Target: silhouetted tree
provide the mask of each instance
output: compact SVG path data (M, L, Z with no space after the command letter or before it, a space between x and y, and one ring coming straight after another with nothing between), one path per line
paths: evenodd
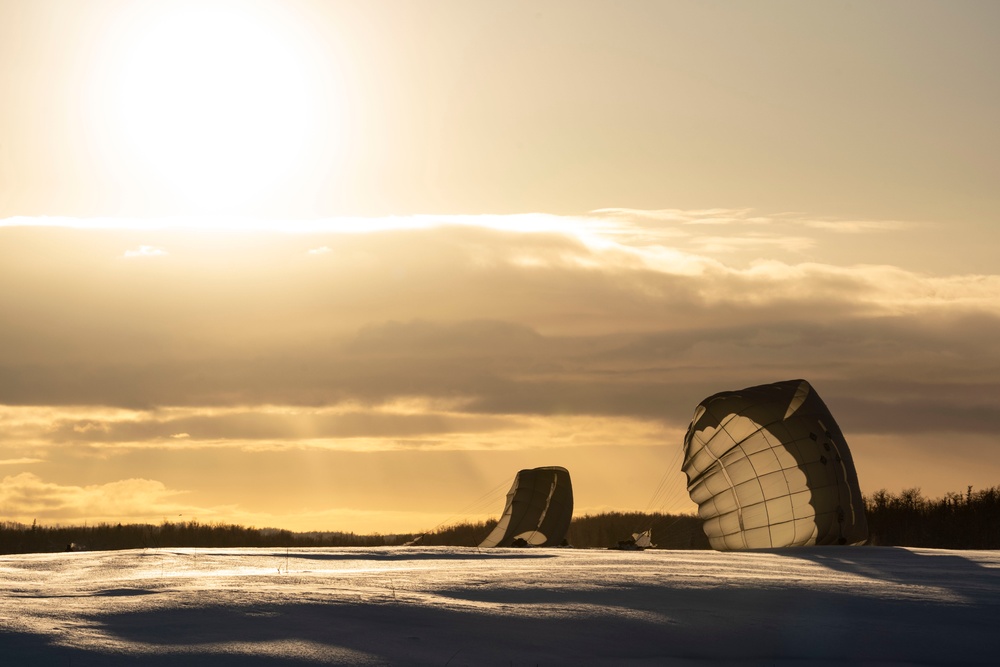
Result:
M1000 487L993 487L975 492L970 485L965 493L949 492L936 501L923 498L918 488L905 489L898 496L881 489L865 499L871 543L876 545L966 549L1000 549Z

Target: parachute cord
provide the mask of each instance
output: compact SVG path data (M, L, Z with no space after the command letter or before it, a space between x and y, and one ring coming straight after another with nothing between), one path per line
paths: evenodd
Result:
M676 476L680 470L679 466L683 453L683 447L677 447L648 502L643 513L649 515L654 512L661 513L667 502L673 499L678 489L678 481ZM647 525L635 525L633 532L641 532L651 527Z
M683 519L679 516L675 516L672 521L662 526L661 529L664 534L669 534L669 529L675 525Z
M469 515L482 513L487 508L492 505L495 505L498 493L502 492L503 488L511 483L509 478L506 479L493 487L462 508L456 513L447 518L432 528L422 533L413 540L414 543L432 533L436 532L442 527ZM478 548L478 542L475 546Z
M679 464L683 452L683 448L679 447L675 451L649 501L646 506L646 511L650 512L660 499L659 507L662 507L667 499L671 496L676 489L677 483L676 473L679 471Z
M637 517L632 533L641 533L652 529L651 515L662 515L667 504L677 500L681 484L678 476L681 472L681 464L684 452L684 447L680 446L675 449L668 463L665 470L645 507L643 513L646 517ZM671 527L682 519L675 516L668 524L659 526L658 530L665 530Z

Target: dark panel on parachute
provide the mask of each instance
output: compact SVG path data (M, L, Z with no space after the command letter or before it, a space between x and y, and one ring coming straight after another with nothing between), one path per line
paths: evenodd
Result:
M573 505L572 487L569 474L565 468L554 466L522 470L517 473L513 484L507 495L506 506L497 526L479 547L539 546L558 546L563 544L572 519Z
M714 549L729 550L840 544L863 544L868 538L867 523L856 470L844 436L824 402L806 380L792 380L716 394L699 403L685 437L683 470L687 477L689 495L698 506L705 533Z

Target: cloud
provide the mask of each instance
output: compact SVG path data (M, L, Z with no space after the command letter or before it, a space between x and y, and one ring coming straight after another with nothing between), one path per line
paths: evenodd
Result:
M738 209L721 208L697 210L669 209L648 210L624 208L605 208L590 212L595 216L643 226L661 227L665 224L688 226L760 226L805 227L827 231L850 234L904 231L927 225L924 223L917 223L898 220L828 219L815 218L804 213L788 212L768 214L746 208Z
M658 445L664 426L659 415L618 415L613 412L586 414L579 400L567 400L558 405L538 401L530 410L501 411L509 406L500 396L463 399L462 404L446 408L447 401L393 401L391 396L385 396L386 402L378 406L343 405L319 409L291 405L230 408L192 407L131 412L127 417L104 419L82 418L79 408L23 434L40 451L47 451L50 457L71 447L77 456L103 457L117 450L154 450L239 449L250 451L301 449L334 449L346 451L418 450L484 450L532 448L540 439L552 447L593 444L610 439L617 443ZM192 432L175 433L181 425ZM18 408L8 408L9 413L17 414ZM34 408L26 407L19 410L30 413Z
M56 484L29 472L0 479L0 504L6 520L29 524L36 520L41 524L151 523L196 521L209 524L220 522L262 527L290 527L294 529L321 529L335 526L340 530L371 531L373 526L403 527L417 525L432 526L443 518L441 514L427 511L405 511L368 510L349 507L299 510L298 515L291 525L287 516L266 511L248 509L237 504L205 505L178 502L177 497L191 494L187 492L168 489L162 482L145 479L127 479L101 484L81 486Z
M768 236L757 234L742 236L700 236L690 239L690 245L696 250L713 255L724 254L751 249L760 250L777 249L796 253L803 252L816 246L815 239L797 236Z
M23 457L22 458L0 459L0 466L6 465L15 466L26 465L43 462L45 459Z
M593 336L547 336L522 325L485 321L445 323L418 321L371 325L337 344L302 346L294 352L275 350L254 360L239 357L147 366L140 370L106 367L83 386L66 383L80 371L74 366L32 370L38 399L189 407L124 411L97 418L80 408L63 416L48 411L31 431L21 426L20 440L109 444L157 443L158 447L190 447L254 441L365 448L431 441L447 446L467 447L461 433L499 442L525 428L525 418L569 416L636 419L683 427L698 400L718 390L801 376L833 388L833 397L852 396L850 411L874 410L886 397L885 382L893 381L892 396L909 386L908 400L928 400L940 405L942 414L966 399L961 387L981 387L982 397L1000 395L989 388L1000 365L1000 356L990 333L1000 322L996 316L936 317L929 323L924 314L809 322L793 319L776 309L773 320L759 319L759 309L749 305L746 317L735 316L729 325ZM886 428L906 429L902 411L885 411ZM981 418L961 421L970 430L992 429L997 425ZM24 376L8 368L11 386L25 388ZM941 419L940 428L954 428L956 421ZM4 400L31 398L8 392Z
M602 208L591 212L598 216L612 218L625 221L650 221L658 224L665 223L692 224L697 225L732 224L742 221L768 224L769 218L748 217L752 209L727 209L723 208L690 210L676 209L660 209L650 210L627 208Z
M674 246L675 250L723 260L730 263L782 258L786 261L816 261L817 254L846 255L842 249L832 254L844 244L836 238L847 235L878 234L884 238L933 229L935 225L895 220L825 219L794 212L768 214L747 209L725 209L689 210L673 209L647 210L619 208L593 210L590 215L609 222L604 234L624 246L638 247L662 244Z
M798 221L804 226L840 233L855 234L889 232L901 232L914 229L922 225L911 222L891 220L821 220L805 218Z
M91 420L54 422L46 435L54 442L78 441L96 443L144 443L167 440L178 441L185 447L200 442L267 440L288 442L301 441L343 440L357 438L411 439L422 436L469 432L484 434L514 426L501 418L454 413L399 414L385 409L339 411L323 410L306 410L289 406L282 411L240 410L187 410L187 416L164 419L150 416L121 421L97 421Z
M54 255L27 263L23 253L2 252L4 283L21 287L0 291L0 305L11 318L0 334L0 402L16 405L102 405L141 410L169 406L339 405L353 400L367 407L406 397L463 401L495 414L508 403L523 412L531 396L542 413L566 403L576 410L647 417L656 413L647 400L682 380L692 365L710 369L698 386L710 386L710 376L751 376L766 364L796 376L826 372L820 361L852 367L855 359L896 374L909 366L960 382L997 366L997 349L980 334L1000 317L1000 276L928 275L889 265L850 265L762 260L737 269L715 258L664 248L593 248L573 237L543 233L523 234L468 227L325 237L282 235L170 237L171 263L158 265L114 263L112 249L121 242L120 234L55 229L19 242L44 242ZM378 415L386 438L458 428L455 416L416 416ZM618 351L652 340L685 341L700 336L693 347L651 347L643 368L620 368L608 361ZM361 428L360 413L350 427L346 416L329 417L320 433L375 433L374 427ZM856 341L855 347L830 345L839 356L814 357L816 337ZM167 437L183 431L197 437L195 425L167 420L150 437ZM310 262L303 256L307 249L326 246L330 261ZM107 420L73 422L77 430L102 428ZM957 352L948 358L938 352L944 344ZM283 432L284 428L259 425L261 432ZM767 340L786 340L777 353Z
M56 518L63 520L86 519L94 521L128 521L168 515L173 516L188 508L173 500L183 492L167 490L161 482L143 479L129 479L97 485L82 486L62 485L43 481L37 474L21 473L3 478L0 482L0 503L5 515L17 521L24 521L29 517L41 520Z
M591 216L577 229L578 218L533 217L445 226L426 220L373 232L226 233L20 228L0 229L0 311L8 317L0 335L0 460L21 461L39 475L58 470L64 480L92 467L119 471L87 482L101 487L109 479L161 479L166 488L201 494L188 509L207 515L256 486L240 477L215 491L192 470L240 467L241 457L270 463L260 479L290 460L357 455L351 464L367 471L374 460L408 460L411 468L393 468L392 484L405 484L407 472L433 473L408 454L441 464L468 455L486 470L499 458L515 470L535 456L539 466L570 461L595 476L605 474L587 456L605 460L614 447L623 468L658 465L647 451L679 444L695 404L716 391L799 377L812 381L864 458L889 438L908 439L925 456L940 446L930 435L980 442L1000 428L1000 350L994 333L1000 326L1000 276L914 270L894 262L840 263L796 256L820 251L836 233L802 224L791 230L744 215L733 234L722 222L732 211L715 210L693 213L661 212L634 222ZM120 261L120 248L149 245L171 248L169 262ZM150 501L163 512L186 510L165 490ZM330 477L330 472L303 462L300 476ZM357 500L336 505L359 508L365 487L358 481ZM265 517L269 508L227 509ZM364 477L369 489L380 481L377 468ZM595 491L587 506L605 504ZM50 515L74 511L66 503ZM341 475L337 489L354 484ZM301 512L306 500L285 509Z
M125 258L150 257L161 257L169 254L166 250L153 246L145 245L141 245L134 249L126 250L123 255Z

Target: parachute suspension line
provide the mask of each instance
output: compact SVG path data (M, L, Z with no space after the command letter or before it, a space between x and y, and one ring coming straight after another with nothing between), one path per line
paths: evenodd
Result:
M509 478L502 481L461 509L456 513L445 519L435 526L421 534L415 541L437 531L442 527L474 514L481 514L488 508L495 506L498 495L502 493L504 488L510 484ZM478 548L478 541L476 545Z
M678 489L678 480L676 476L680 471L679 465L683 454L683 445L674 450L672 457L645 507L643 513L648 515L654 512L661 512L668 502L676 493ZM633 532L641 532L652 527L647 525L642 525L639 520L633 527Z
M475 513L481 508L492 507L498 495L504 494L504 489L509 486L510 482L509 478L503 480L494 486L467 505L459 510L455 518L470 514Z
M683 446L675 449L674 453L647 504L644 510L648 513L654 509L661 510L666 504L675 494L678 488L678 480L677 475L680 471L679 463L683 453Z
M645 507L645 511L648 513L657 501L661 494L665 492L668 483L671 478L671 472L672 464L669 464L657 484Z
M495 508L501 498L505 499L507 494L504 489L510 489L516 479L516 474L513 479L506 478L481 497L480 504L476 506L475 513L481 514L488 509ZM481 551L481 544L494 529L489 529L484 521L483 531L476 536L476 541L474 545L477 551ZM502 511L497 523L503 520L503 513Z
M669 535L669 529L681 521L683 517L679 516L675 516L669 523L663 524L658 524L658 531L661 531L661 535Z

